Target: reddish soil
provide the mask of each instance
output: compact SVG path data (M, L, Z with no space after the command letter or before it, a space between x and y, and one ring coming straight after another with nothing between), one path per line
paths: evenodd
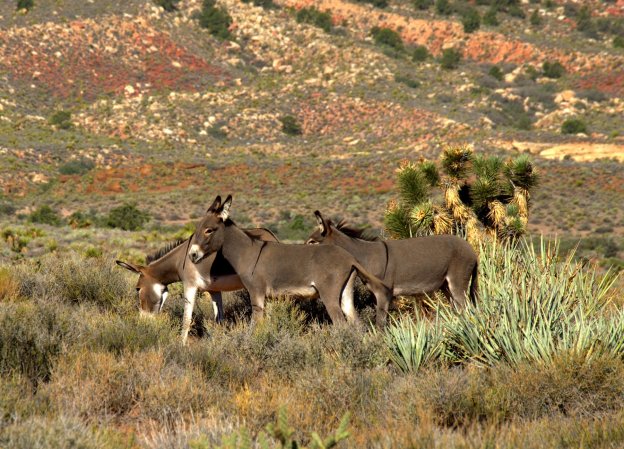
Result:
M7 70L13 78L43 88L55 97L93 99L102 94L121 94L128 85L133 86L134 91L125 94L136 94L142 90L172 88L185 91L198 90L200 82L227 80L227 75L223 70L191 54L173 42L168 35L157 31L144 19L126 19L118 17L109 17L99 21L87 20L71 22L67 24L39 25L0 32L0 70Z

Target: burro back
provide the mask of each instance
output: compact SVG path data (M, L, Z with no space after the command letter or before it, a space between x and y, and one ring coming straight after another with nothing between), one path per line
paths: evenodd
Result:
M319 226L310 236L307 243L314 244L338 246L351 253L360 264L392 290L393 296L432 293L440 289L452 300L456 307L463 308L466 302L466 295L469 290L471 301L476 301L478 282L478 257L474 250L465 240L453 235L437 235L398 240L367 239L362 231L349 227L343 222L335 224L330 220L326 220L319 211L314 211Z
M274 295L294 295L312 297L320 297L334 323L344 321L355 322L359 320L353 307L353 289L355 276L359 276L364 283L375 295L377 302L376 324L380 326L385 323L388 308L391 297L391 290L379 279L367 271L348 251L336 246L313 246L261 241L250 236L237 227L229 217L232 198L229 194L224 203L218 195L207 214L198 224L190 243L189 258L195 264L199 263L206 257L215 252L220 251L225 259L232 265L251 297L253 319L260 319L263 314L265 298Z

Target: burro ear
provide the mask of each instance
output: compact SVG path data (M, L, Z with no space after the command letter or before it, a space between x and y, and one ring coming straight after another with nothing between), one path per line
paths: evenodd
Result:
M219 216L224 222L229 216L229 211L231 206L232 200L232 196L228 195L226 199L223 203L221 207L221 211L219 215Z
M141 269L144 268L139 265L137 265L125 262L119 260L115 260L116 264L126 269L136 273L139 274L141 273Z
M207 209L207 213L214 212L218 210L221 206L221 199L220 195L217 195L215 199L209 208Z
M327 224L325 220L322 216L320 212L321 211L316 210L314 213L315 217L316 216L319 227L319 229L322 235L325 235L328 231L329 230Z

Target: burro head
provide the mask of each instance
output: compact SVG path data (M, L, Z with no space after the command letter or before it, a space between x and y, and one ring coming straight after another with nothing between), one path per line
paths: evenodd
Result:
M139 301L139 307L142 314L154 314L160 312L168 296L168 288L153 276L149 267L116 260L116 264L139 275L139 277L136 285L136 289Z
M207 256L221 249L223 245L225 236L225 223L228 219L233 196L229 195L223 203L221 203L221 197L217 196L212 204L208 209L205 217L199 222L191 239L188 256L193 263L197 263Z
M317 209L314 213L317 219L318 225L310 236L306 242L306 244L316 244L329 243L325 241L331 237L332 230L329 222L324 219L320 212Z

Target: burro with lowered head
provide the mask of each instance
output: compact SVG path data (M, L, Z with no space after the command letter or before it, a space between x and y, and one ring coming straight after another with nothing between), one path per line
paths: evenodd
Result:
M319 226L310 236L306 243L311 244L326 244L338 246L346 250L373 275L379 277L383 283L391 288L393 296L431 293L441 289L450 297L457 308L464 308L466 301L466 293L470 288L470 299L475 302L478 285L478 257L469 243L459 237L451 235L433 235L400 240L365 239L361 230L350 228L343 222L336 225L323 217L319 211L314 211Z
M252 307L252 318L256 320L263 316L265 297L277 295L294 295L312 297L319 297L325 306L333 323L345 321L355 322L359 321L354 309L353 292L355 276L358 275L364 283L374 294L377 300L376 315L376 322L379 327L385 323L388 308L391 297L391 290L378 279L372 275L345 250L336 246L315 246L261 241L246 234L228 218L233 197L229 194L224 202L217 196L208 214L198 223L189 248L189 258L194 263L200 263L205 258L216 252L220 251L225 259L232 265L250 295Z
M183 282L185 302L182 329L182 340L185 344L191 326L192 314L197 293L208 291L212 299L215 318L218 322L223 319L222 291L230 291L239 290L244 288L239 277L229 263L220 254L215 253L204 259L198 264L186 263L189 239L181 240L168 245L154 254L147 257L147 265L136 264L117 260L118 265L139 275L136 286L141 314L155 314L161 310L168 296L168 285L177 282ZM268 230L263 228L245 229L248 235L260 240L278 241L276 237Z

